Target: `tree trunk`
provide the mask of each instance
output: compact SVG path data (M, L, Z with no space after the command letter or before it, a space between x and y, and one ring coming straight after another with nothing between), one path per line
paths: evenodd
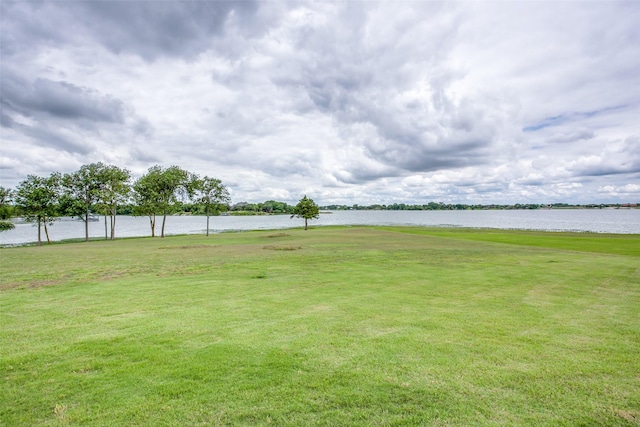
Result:
M207 206L206 216L207 214L206 229L206 235L208 238L209 234L209 210Z
M155 214L150 214L149 216L151 231L151 237L155 237Z
M38 246L42 246L41 233L41 222L42 222L40 218L38 216Z
M48 231L48 226L47 228L46 219L44 222L44 226L45 234L47 239L47 243L49 244L51 243Z
M166 213L167 212L163 213L163 218L161 232L161 238L164 238L165 225L166 221Z
M117 208L115 207L113 207L111 213L111 240L115 240L115 234L116 218Z
M308 228L308 224L307 223L308 221L306 217L305 219L305 230L309 229Z
M88 207L87 210L85 214L85 241L89 242L89 217L90 213Z

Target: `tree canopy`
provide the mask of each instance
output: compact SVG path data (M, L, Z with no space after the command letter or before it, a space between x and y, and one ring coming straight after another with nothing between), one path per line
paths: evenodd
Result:
M65 208L65 213L83 220L85 227L85 240L89 241L89 223L91 215L91 209L99 200L105 166L103 163L99 162L81 166L79 170L73 173L65 174L62 178L62 182L64 189L64 195L62 201Z
M115 239L115 230L117 209L119 205L127 202L131 191L130 185L131 173L129 170L117 167L117 166L110 165L103 168L101 175L101 186L99 190L99 205L105 214L105 240L107 237L106 217L109 216L110 222L110 236L111 240Z
M315 204L313 200L309 198L305 195L294 208L291 218L296 217L300 218L304 218L305 222L305 230L309 229L308 228L308 219L319 219L319 207Z
M206 225L206 235L209 236L209 218L212 213L218 213L226 210L231 200L228 190L219 179L207 177L200 178L196 175L193 175L189 187L189 192L192 196L194 204L203 207L207 218Z
M134 214L141 215L145 215L149 217L152 236L155 236L156 215L162 215L163 219L161 229L161 237L164 237L166 217L176 209L181 197L187 197L189 186L189 174L186 170L182 169L177 166L172 166L165 168L157 165L150 168L147 173L137 180L133 186L136 207Z
M25 221L36 223L38 228L38 246L42 245L41 232L42 224L44 226L46 237L50 244L50 240L47 225L51 223L60 216L59 204L58 204L61 192L61 174L55 173L47 178L40 177L33 175L29 175L26 180L22 181L17 188L15 196L16 204L19 208Z
M13 196L13 191L9 189L0 186L0 231L4 231L9 230L15 228L15 225L11 222L6 220L11 217L12 208L10 204L12 200Z
M0 186L0 231L14 228L13 223L3 220L18 215L28 222L35 222L38 226L38 241L41 245L41 229L43 225L49 242L48 225L61 216L71 216L84 220L85 240L89 240L89 223L97 213L104 214L105 239L115 239L116 215L122 214L147 215L150 220L152 236L155 236L156 215L163 216L161 234L164 238L167 215L195 208L207 215L207 231L209 227L209 216L227 210L230 202L229 192L219 179L208 177L201 178L177 166L163 167L156 165L132 184L130 170L99 162L81 166L78 171L62 175L56 172L47 177L30 175L13 191ZM185 204L192 200L192 205Z

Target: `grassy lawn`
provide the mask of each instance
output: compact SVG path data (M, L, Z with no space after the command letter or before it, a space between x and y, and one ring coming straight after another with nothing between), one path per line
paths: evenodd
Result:
M304 231L300 229L157 238L144 238L0 249L0 426L70 425L125 426L225 425L328 426L416 425L515 426L640 426L640 236L388 227L324 227Z

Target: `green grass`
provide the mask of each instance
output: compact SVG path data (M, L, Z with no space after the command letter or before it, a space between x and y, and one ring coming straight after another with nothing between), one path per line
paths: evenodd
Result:
M640 426L640 236L389 227L328 227L309 230L263 231L201 236L131 239L0 249L0 426L93 425L100 426L253 425L302 426L312 425L559 426Z

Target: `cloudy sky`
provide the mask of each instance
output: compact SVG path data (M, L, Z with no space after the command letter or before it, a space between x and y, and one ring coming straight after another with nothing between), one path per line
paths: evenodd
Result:
M276 200L295 202L305 194L320 204L426 203L431 201L461 203L640 202L640 2L592 1L519 2L349 1L237 1L44 1L1 1L1 111L0 186L14 187L29 174L76 171L81 165L99 161L128 168L137 178L153 165L177 165L193 172L220 178L229 187L234 202Z

